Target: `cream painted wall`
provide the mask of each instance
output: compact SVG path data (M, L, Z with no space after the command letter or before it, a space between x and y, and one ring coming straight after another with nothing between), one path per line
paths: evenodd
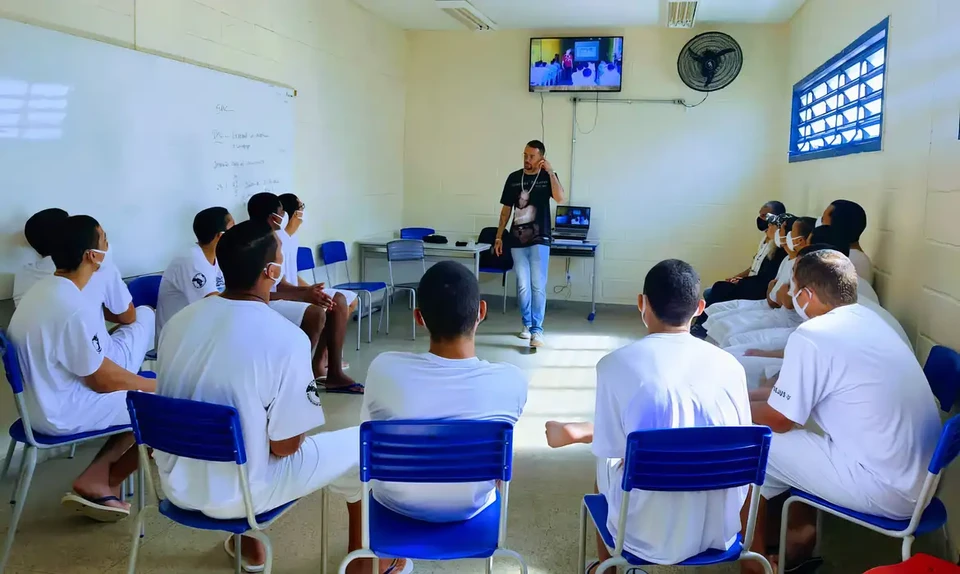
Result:
M593 207L591 237L601 239L598 301L634 304L647 269L662 258L681 257L698 267L706 284L746 268L759 238L752 218L763 201L781 197L779 159L785 154L789 96L782 64L785 59L787 26L744 26L720 27L741 42L746 56L742 73L736 82L695 109L666 105L600 104L579 104L579 133L571 203ZM541 137L541 97L527 92L529 38L543 33L521 30L479 34L467 32L409 32L408 89L406 116L404 225L428 225L451 237L475 237L483 227L497 225L500 195L506 174L521 167L521 153L526 141ZM639 98L686 98L694 104L703 97L682 85L676 71L677 54L695 32L650 28L604 31L625 36L625 91L604 97ZM569 192L572 105L569 95L547 94L544 107L546 153ZM589 263L577 259L572 264L573 291L555 295L552 287L566 283L563 261L553 260L550 270L549 299L590 300ZM498 278L484 285L486 292L499 292Z
M338 238L350 243L357 238L398 229L402 205L406 43L405 32L368 13L349 0L27 0L0 0L0 16L175 58L297 88L295 181L297 193L307 206L310 219L300 232L302 245L316 245L323 240ZM0 421L13 421L15 414L9 392L0 403ZM6 436L0 438L0 448L5 447ZM184 236L184 245L195 240ZM246 213L233 215L246 220Z
M960 41L955 23L960 19L960 4L953 0L809 0L790 23L788 84L798 81L889 14L890 18L884 120L883 151L784 165L782 178L790 203L805 206L808 213L819 213L832 199L846 198L860 202L868 212L869 226L863 245L877 268L877 288L885 306L895 314L917 343L918 353L923 359L933 343L960 347L960 242L955 217L960 211L960 143L957 130L960 123Z

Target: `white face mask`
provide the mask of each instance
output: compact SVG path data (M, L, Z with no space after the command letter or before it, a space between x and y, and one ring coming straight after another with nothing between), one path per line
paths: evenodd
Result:
M782 243L779 230L775 233L774 239L774 243L777 248L781 248L782 247Z
M815 227L821 227L823 224L822 217L823 216L819 217L818 218L816 221Z
M645 316L645 311L649 304L649 303L645 296L643 296L643 307L641 310L641 319L646 329L647 327L648 329L648 324L646 319Z
M283 229L284 225L283 223L284 221L283 217L275 213L270 214L270 219L271 223L275 223L279 224L281 229Z
M283 277L282 272L282 266L277 263L271 262L267 264L264 270L269 278L274 282L274 286L278 286L282 280ZM276 277L273 277L270 273L270 266L275 266L280 270L280 274Z
M103 265L107 264L110 258L109 253L109 246L107 250L90 249L91 252L98 253L102 254L103 257L97 270L99 271Z
M281 229L285 229L289 221L289 217L285 212L281 220L280 227Z
M796 250L796 245L800 238L794 238L791 232L788 232L786 238L786 247L791 250Z
M807 304L801 307L798 302L798 294L795 287L791 287L791 296L795 310L802 320L806 321L810 319L806 312L806 309L809 304L809 299ZM805 287L804 291L805 290L809 291Z
M302 210L297 210L299 211L295 212L295 217L297 217L302 225L305 220L305 212Z

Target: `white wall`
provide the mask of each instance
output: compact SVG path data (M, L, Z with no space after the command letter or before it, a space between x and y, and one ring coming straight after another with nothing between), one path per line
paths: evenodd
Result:
M741 42L746 56L742 73L732 86L711 96L702 106L688 110L677 106L600 104L595 131L579 135L571 203L593 207L592 237L602 240L598 300L614 303L634 303L647 269L663 258L681 257L698 267L706 284L746 268L759 238L752 217L764 200L780 198L778 159L785 154L789 99L782 63L785 59L786 26L744 26L719 27ZM455 32L409 32L408 92L406 116L404 224L431 226L450 236L475 237L483 227L497 225L500 195L506 174L521 167L521 154L526 141L541 137L540 96L527 92L529 38L544 33L523 30L489 33ZM634 28L604 31L625 36L624 92L605 97L640 98L685 98L696 104L702 96L685 87L677 76L676 61L683 44L697 32L656 28ZM544 108L547 155L569 191L572 104L569 95L547 94ZM574 260L572 300L590 300L589 264ZM579 125L583 133L592 130L597 107L593 104L579 104ZM551 286L565 283L563 261L553 261L550 273ZM484 291L499 292L499 280L491 278ZM549 298L566 297L548 289Z
M960 39L956 24L960 16L960 4L954 0L808 0L790 23L788 84L794 84L885 17L890 16L884 120L883 151L822 160L783 165L783 181L790 203L806 206L808 214L819 213L832 199L846 198L860 202L868 212L869 224L864 246L878 268L877 287L883 301L916 340L921 359L934 343L960 348L960 237L955 219L960 210L960 142L957 135L960 122Z

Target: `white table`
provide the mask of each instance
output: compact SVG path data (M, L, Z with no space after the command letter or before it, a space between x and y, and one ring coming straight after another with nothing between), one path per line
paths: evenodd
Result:
M425 256L429 258L446 259L473 259L473 267L475 275L479 278L479 270L480 254L490 249L492 245L481 243L471 243L463 247L456 246L454 241L447 244L424 243ZM359 278L361 282L365 281L365 270L367 257L386 257L386 243L400 239L393 235L382 235L357 241L359 248Z

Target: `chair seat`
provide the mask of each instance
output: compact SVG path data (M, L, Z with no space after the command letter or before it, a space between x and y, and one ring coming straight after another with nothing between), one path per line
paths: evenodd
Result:
M370 495L370 548L381 557L399 557L426 560L450 560L474 558L486 558L492 556L497 547L501 501L498 494L498 500L470 520L450 523L439 523L416 520L394 512L383 506Z
M197 529L228 532L234 534L243 534L251 529L246 518L230 519L218 519L212 518L200 512L179 508L168 500L162 500L159 504L159 510L162 515L182 525ZM264 525L268 524L277 518L298 501L295 500L272 510L256 515L257 524Z
M393 289L408 290L419 290L419 283L397 283L393 285Z
M830 509L842 515L856 519L881 529L892 531L904 531L909 525L910 519L899 520L881 517L853 511L797 489L791 489L790 494L804 499ZM918 524L915 534L919 535L939 529L946 523L947 513L944 504L935 496L924 511Z
M479 270L480 273L497 274L505 274L513 269L503 269L491 267L480 267Z
M146 361L156 361L157 359L157 353L156 349L154 349L147 352L144 359Z
M608 503L604 494L584 495L584 503L606 546L611 549L615 547L616 541L607 527L608 511ZM680 562L679 566L702 566L734 561L738 560L743 549L742 544L742 537L738 534L735 542L726 550L711 549ZM623 550L622 556L630 565L641 566L654 564Z
M100 430L68 435L57 436L47 435L34 431L33 436L36 441L39 445L50 446L55 446L115 434L122 432L131 430L131 426L128 424L113 426ZM21 419L19 419L9 428L9 435L14 441L22 443L27 443L26 433Z
M385 289L387 288L387 284L383 282L353 282L351 283L347 283L335 285L333 288L353 291L368 291L373 292Z

